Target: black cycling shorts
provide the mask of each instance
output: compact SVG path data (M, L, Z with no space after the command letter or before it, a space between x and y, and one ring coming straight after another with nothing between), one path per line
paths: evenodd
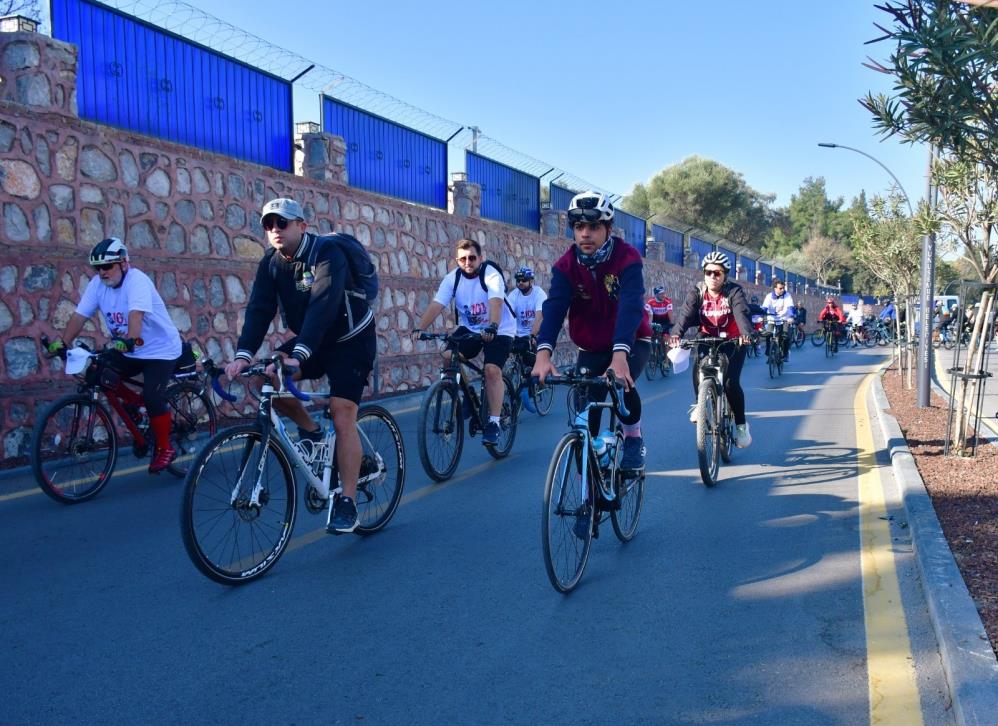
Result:
M345 399L359 404L373 368L377 350L377 342L375 325L371 324L360 333L348 340L314 352L301 366L301 379L312 380L327 376L332 397ZM297 341L297 336L278 347L278 351L290 355Z
M512 336L496 335L489 344L478 340L461 341L457 346L462 356L468 359L472 359L484 350L484 364L492 364L502 369L510 354L513 342ZM463 326L459 326L454 332L454 335L469 334L470 330Z

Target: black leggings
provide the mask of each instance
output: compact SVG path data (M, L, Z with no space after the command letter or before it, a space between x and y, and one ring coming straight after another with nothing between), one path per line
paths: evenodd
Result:
M612 352L595 352L580 350L577 358L576 373L582 368L586 368L589 376L598 376L606 371L612 360ZM645 340L637 340L632 346L628 359L628 367L631 378L636 382L643 371L650 355L650 343ZM630 415L626 418L620 417L621 422L628 425L638 423L641 418L641 402L636 385L624 394L624 403ZM594 436L599 434L602 409L596 408L589 411L589 432ZM601 393L590 392L587 398L601 402L605 401L609 394L604 388Z
M147 412L151 418L166 413L168 409L165 396L165 391L177 364L177 360L151 359L140 359L127 357L122 355L112 362L111 366L125 377L133 377L140 373L144 376L142 382L143 388L142 395Z
M742 425L746 423L745 410L745 396L740 384L740 376L745 359L747 350L744 346L739 346L732 352L720 354L727 359L725 390L728 401L733 413L736 425ZM698 363L708 352L706 346L699 346L696 364L690 366L692 372L694 392L698 396L699 379L698 375L699 369Z

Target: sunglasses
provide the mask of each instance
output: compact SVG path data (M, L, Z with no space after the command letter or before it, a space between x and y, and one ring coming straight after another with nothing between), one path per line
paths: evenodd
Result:
M264 218L262 223L264 230L269 231L273 230L275 227L280 230L285 230L292 221L278 215L269 215Z
M598 209L573 209L568 212L568 219L570 223L574 225L580 222L596 222L600 221L601 213Z
M478 260L478 255L467 255L462 257L458 257L457 260L459 263L474 262Z
M723 270L715 269L704 269L704 276L715 277L720 277L724 274Z
M94 266L97 270L102 271L108 271L112 269L115 265L120 263L114 262L116 263L108 263L96 265Z

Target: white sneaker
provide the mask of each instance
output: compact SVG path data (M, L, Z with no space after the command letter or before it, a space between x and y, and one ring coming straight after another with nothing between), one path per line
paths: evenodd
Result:
M735 431L734 443L737 448L746 448L751 444L752 440L749 430L749 426L746 422L746 424L736 426Z
M696 424L698 421L698 407L696 402L689 407L688 413L690 422Z

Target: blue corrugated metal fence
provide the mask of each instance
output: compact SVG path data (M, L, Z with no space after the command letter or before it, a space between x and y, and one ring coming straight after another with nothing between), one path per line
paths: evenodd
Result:
M437 208L447 208L447 148L444 142L326 96L322 96L322 130L344 137L347 146L346 163L348 182L351 186Z
M538 178L470 151L466 151L466 167L469 181L477 183L481 186L481 216L487 218L523 227L537 231L540 225L540 182Z
M619 209L615 209L614 222L614 226L622 229L624 241L637 248L643 257L646 255L646 222L643 218L624 212Z
M661 225L651 224L651 235L659 244L663 245L665 261L681 266L683 265L683 233Z
M292 170L292 84L108 7L83 0L51 0L52 36L78 46L77 79L77 100L80 117L287 171Z

